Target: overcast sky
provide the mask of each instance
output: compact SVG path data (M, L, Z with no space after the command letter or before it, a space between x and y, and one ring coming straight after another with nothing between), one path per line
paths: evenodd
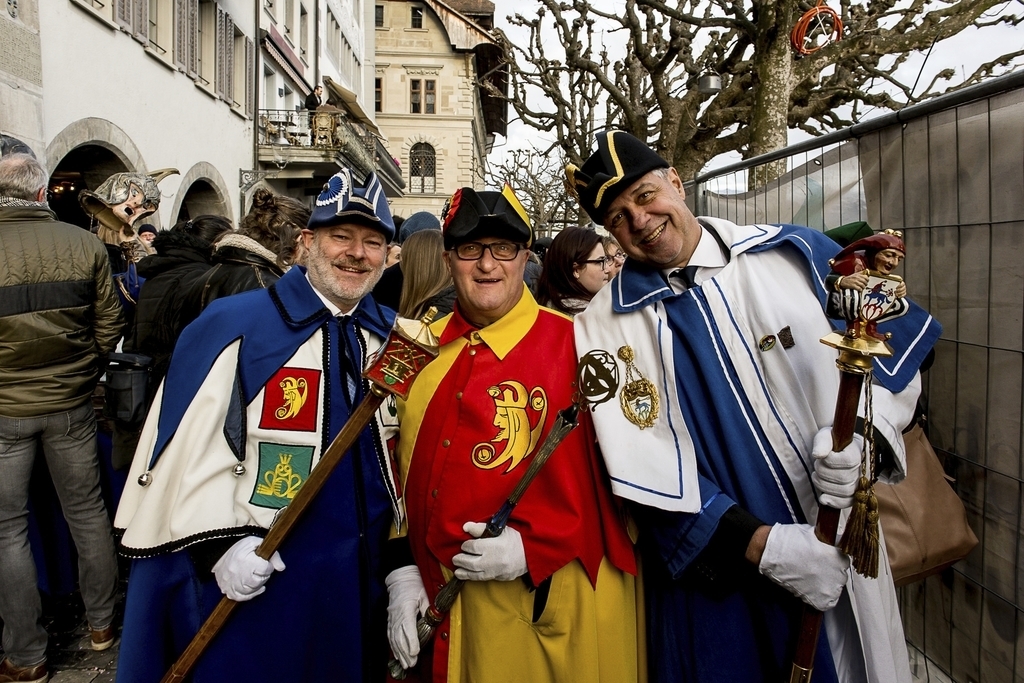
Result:
M961 81L981 64L1003 54L1024 49L1024 29L1000 26L981 30L969 29L956 36L937 45L925 62L925 53L913 54L899 72L905 82L912 83L921 72L918 91L926 86L937 72L951 67L957 70L956 82ZM537 140L544 140L542 134L519 121L510 106L509 111L508 138L503 141L499 136L488 162L500 165L508 149L524 148L542 144ZM514 3L498 0L495 21L513 40L524 44L529 35L510 25L507 19L508 7ZM616 48L620 53L626 39L619 33L603 34L613 60ZM739 153L730 153L711 160L705 171L739 161ZM798 142L810 136L800 131L790 131L790 143ZM528 17L532 14L528 7L534 3L527 2L515 3L521 13ZM885 114L888 110L875 110L863 115L862 120ZM611 0L597 0L601 6L622 5ZM556 40L552 34L551 43ZM548 136L547 143L554 136Z

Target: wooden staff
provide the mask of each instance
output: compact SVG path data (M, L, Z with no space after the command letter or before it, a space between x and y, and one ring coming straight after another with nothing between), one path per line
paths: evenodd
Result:
M840 451L852 442L854 434L861 391L865 381L870 381L874 356L888 356L892 354L888 345L864 334L864 324L856 324L845 334L834 332L821 339L821 342L840 350L837 366L840 372L840 381L831 433L833 451ZM804 603L801 621L791 674L790 683L810 683L823 613ZM821 542L835 546L840 514L838 509L823 505L819 505L815 532Z
M438 355L438 342L427 327L437 311L432 306L421 321L397 320L388 338L362 375L371 381L370 392L359 405L322 455L291 503L280 511L264 539L254 552L258 556L268 561L282 544L336 467L358 438L388 395L393 393L405 399L413 381L422 368ZM162 679L160 683L179 683L186 677L235 609L238 603L224 596L189 644Z

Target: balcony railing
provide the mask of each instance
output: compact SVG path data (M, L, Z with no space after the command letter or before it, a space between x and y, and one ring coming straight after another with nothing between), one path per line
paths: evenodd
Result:
M276 148L275 152L287 157L287 147L299 150L320 150L327 156L333 157L341 153L366 173L375 170L376 138L362 130L361 125L352 122L345 112L339 111L301 111L270 109L260 109L258 123L258 143L262 146L272 146Z

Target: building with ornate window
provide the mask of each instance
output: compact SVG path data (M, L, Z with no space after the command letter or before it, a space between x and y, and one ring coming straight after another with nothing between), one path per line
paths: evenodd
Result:
M51 171L50 204L62 219L85 226L89 223L77 203L77 192L94 188L113 172L175 168L180 172L159 183L163 198L159 212L145 220L163 229L182 218L210 212L237 220L240 204L237 169L253 167L254 78L256 66L255 8L251 0L17 0L0 9L0 133L24 141Z
M253 191L262 185L311 203L327 178L343 165L352 168L359 182L376 170L390 196L401 196L405 183L393 154L385 149L373 119L374 53L374 6L362 0L14 0L0 4L0 136L25 143L51 171L50 204L62 219L86 227L89 222L77 204L78 191L95 188L113 172L174 168L180 171L159 183L164 198L158 213L146 220L163 229L182 219L212 212L237 221L246 210ZM324 112L307 110L307 97L318 83L324 84Z
M500 52L489 32L493 25L494 4L488 0L376 0L374 18L376 33L376 67L374 90L376 120L388 147L398 155L405 184L405 196L391 200L394 214L406 216L425 209L438 216L446 200L459 186L484 187L486 157L496 134L506 134L506 104L477 85L482 74L501 92L506 92L505 72L500 66Z
M243 186L249 193L262 182L275 190L312 201L327 179L342 166L350 168L360 183L371 172L376 172L390 198L401 196L405 184L394 156L383 144L369 97L373 90L375 22L374 5L364 0L260 0L261 98L256 124L258 166L244 178ZM323 88L319 103L309 97L318 84Z

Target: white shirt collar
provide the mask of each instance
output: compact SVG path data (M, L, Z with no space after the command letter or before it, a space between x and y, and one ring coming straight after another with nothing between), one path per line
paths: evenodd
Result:
M352 314L358 306L358 304L347 311L343 311L320 292L309 279L308 271L305 276L311 287L316 294L328 309L334 317L344 316L348 316Z
M694 281L698 284L715 276L728 262L727 258L716 239L705 227L701 225L701 235L697 245L685 266L698 266ZM674 291L679 286L679 291L683 291L682 285L669 276L681 267L679 266L661 270Z

